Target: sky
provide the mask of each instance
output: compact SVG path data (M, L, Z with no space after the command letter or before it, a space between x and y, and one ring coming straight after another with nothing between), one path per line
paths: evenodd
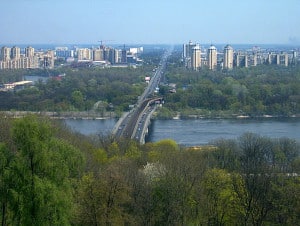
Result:
M0 44L85 44L96 43L101 40L105 43L118 44L122 43L131 44L135 43L144 44L179 44L186 43L190 40L200 43L220 44L224 43L235 44L287 44L300 45L300 0L175 0L0 0L1 11L0 16Z

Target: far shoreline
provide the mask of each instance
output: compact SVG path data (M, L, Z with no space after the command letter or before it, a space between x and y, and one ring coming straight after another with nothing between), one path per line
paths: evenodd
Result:
M56 112L44 111L0 111L0 113L6 116L13 118L20 118L25 116L31 114L48 117L52 119L57 119L61 120L68 119L96 120L117 119L121 118L113 112L108 112L102 113L91 111L79 111L81 112L73 111ZM163 120L182 120L205 119L259 119L263 119L272 118L276 119L285 118L287 119L292 118L300 118L300 114L295 114L287 116L283 115L258 115L254 116L246 115L231 114L225 115L227 114L221 116L217 114L211 115L188 115L183 117L179 114L173 117L163 117L155 116L154 119Z

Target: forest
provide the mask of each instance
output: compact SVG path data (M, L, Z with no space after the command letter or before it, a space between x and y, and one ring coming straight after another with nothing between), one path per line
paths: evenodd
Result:
M99 134L90 138L72 132L60 121L29 115L23 118L15 119L0 115L0 217L1 225L103 225L108 226L119 225L255 225L298 225L300 220L300 146L296 141L288 138L273 139L250 133L243 134L235 140L217 140L209 145L196 148L181 147L172 140L165 140L141 145L132 140L118 139L109 134Z

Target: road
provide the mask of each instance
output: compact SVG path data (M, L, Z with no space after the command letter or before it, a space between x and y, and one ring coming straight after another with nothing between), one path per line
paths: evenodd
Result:
M122 137L131 139L135 139L143 143L145 136L145 132L150 122L150 118L152 114L156 108L156 103L161 99L149 99L155 92L160 83L161 79L166 67L167 59L170 55L172 53L172 49L168 49L163 55L160 61L159 65L153 75L148 85L141 96L139 98L137 102L136 107L129 112L125 113L119 120L116 124L113 130L113 134L117 137Z

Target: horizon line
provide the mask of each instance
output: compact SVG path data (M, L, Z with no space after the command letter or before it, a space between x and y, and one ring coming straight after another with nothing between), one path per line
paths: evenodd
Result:
M68 43L58 43L60 42L54 43L45 43L41 42L33 43L34 42L28 43L19 43L15 42L17 43L0 43L0 45L98 45L100 46L102 44L90 42L92 43L85 42L75 43L70 42ZM202 44L199 42L192 42L202 45L212 45L210 44L217 45L228 45L226 44L233 45L299 45L300 47L300 43L254 43L256 42L250 43L240 43L216 42L215 43L209 42L203 42ZM177 43L163 43L165 42L158 43L152 42L154 43L149 43L145 42L145 43L139 42L133 43L134 42L123 43L125 42L117 43L109 43L103 44L104 46L107 45L133 45L177 45L188 44L188 40L187 42Z

